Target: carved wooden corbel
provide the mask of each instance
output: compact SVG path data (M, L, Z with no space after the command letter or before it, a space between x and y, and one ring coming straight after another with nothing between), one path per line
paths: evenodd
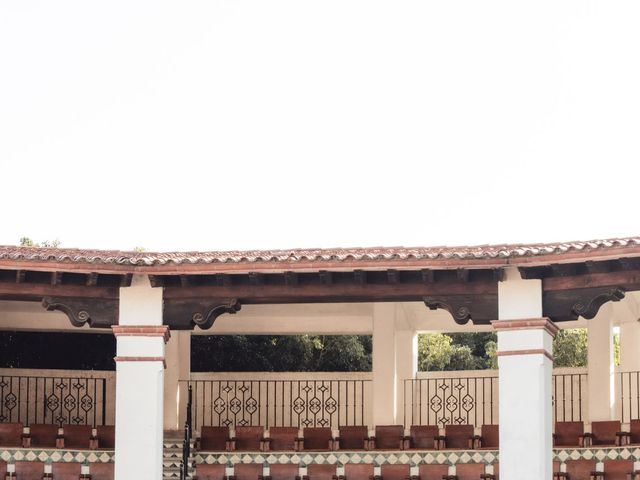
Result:
M589 320L595 317L602 305L610 301L617 302L625 297L625 290L620 287L598 287L591 288L551 291L544 292L543 297L543 315L555 321L561 321L576 320L580 316Z
M429 296L423 297L423 301L430 310L441 309L445 310L451 314L455 322L461 325L467 324L470 319L475 324L487 324L498 318L498 302L497 295L446 295L442 296Z
M239 300L235 299L224 299L215 301L202 299L198 299L182 300L173 299L164 301L164 324L169 326L173 329L193 329L196 325L202 329L209 329L214 323L219 316L225 313L234 314L241 309L241 304Z
M94 328L107 328L118 323L119 303L118 299L100 299L65 297L52 297L48 296L43 298L42 305L47 311L60 311L66 314L73 326L80 327L86 324Z

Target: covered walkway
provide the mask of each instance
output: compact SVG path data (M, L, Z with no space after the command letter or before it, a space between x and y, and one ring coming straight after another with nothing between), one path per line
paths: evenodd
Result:
M46 393L47 406L12 410L2 421L8 424L22 424L21 447L13 445L1 456L10 472L29 462L61 479L60 463L74 464L80 473L101 479L98 464L115 464L115 479L162 478L164 431L180 431L187 420L188 381L193 387L192 419L196 435L206 427L229 427L229 439L248 427L257 427L264 440L242 454L233 453L234 444L226 441L223 451L200 449L192 457L196 464L215 466L211 478L223 475L252 479L255 472L234 465L257 465L261 475L277 476L273 465L295 465L296 474L309 475L313 464L335 466L333 474L354 477L406 475L404 467L392 473L385 465L405 465L411 476L456 475L459 479L498 476L506 480L551 479L554 467L560 473L574 469L635 471L640 450L626 445L638 442L633 433L639 415L640 327L636 293L640 288L640 238L550 245L453 248L318 250L152 254L0 246L0 326L5 329L112 331L117 340L116 377L70 383L80 396ZM373 334L373 371L369 376L336 378L200 378L190 372L190 336L211 333L277 333ZM497 330L499 371L454 377L417 374L417 332ZM334 441L331 450L304 455L301 441L277 455L265 451L275 427L295 427L295 437L306 436L303 427L328 427L333 441L344 436L339 427L365 426L361 452ZM589 366L586 372L552 372L552 339L559 326L589 327ZM2 395L3 408L14 403L36 404L24 388L8 382ZM71 433L70 424L90 426L93 444L69 451ZM39 425L55 425L52 448L33 453ZM409 440L417 425L437 427L434 445ZM402 443L390 450L380 427L400 425ZM618 372L613 366L613 327L620 327L622 359ZM115 449L108 448L108 433L101 447L97 427L113 420ZM570 431L568 443L553 445L554 420ZM478 438L495 426L500 440L489 446ZM71 412L71 406L84 415L36 417L39 412ZM112 414L104 399L116 396ZM453 434L452 425L468 426Z

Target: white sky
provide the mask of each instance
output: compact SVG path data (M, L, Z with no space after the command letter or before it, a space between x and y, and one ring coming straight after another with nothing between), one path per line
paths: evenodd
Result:
M325 246L462 244L572 240L640 234L637 211L640 135L640 1L574 0L307 1L303 0L111 1L47 1L3 0L0 5L0 244L15 244L23 234L38 240L60 238L64 247L129 248L136 246L162 250L261 248Z

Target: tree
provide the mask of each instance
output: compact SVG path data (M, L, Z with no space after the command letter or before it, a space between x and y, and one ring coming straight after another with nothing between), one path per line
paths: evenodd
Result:
M303 335L275 336L258 335L248 336L241 335L229 336L208 335L206 336L192 336L192 371L275 371L281 372L312 371L371 371L371 336L325 336Z
M419 370L424 371L465 370L472 370L486 368L486 362L483 357L474 356L471 346L469 345L471 338L464 338L468 344L463 345L455 343L451 335L439 333L420 335L418 340L419 366Z
M587 346L588 338L586 329L563 329L558 332L553 343L554 367L583 367L587 365Z
M497 341L492 340L487 343L485 349L487 354L488 360L488 368L493 369L498 369L497 356L497 352L498 348L497 345Z
M36 247L53 248L57 248L61 245L61 241L59 239L51 240L45 240L39 243L35 243L30 237L21 237L19 241L21 246Z

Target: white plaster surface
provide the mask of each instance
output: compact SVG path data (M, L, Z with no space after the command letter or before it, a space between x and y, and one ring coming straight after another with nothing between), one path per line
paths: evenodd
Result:
M527 354L502 356L498 357L499 373L499 384L500 476L502 480L552 480L552 361L543 354ZM542 317L542 288L540 280L521 280L517 269L507 269L505 281L499 283L499 320L533 319ZM498 351L550 349L551 336L542 329L498 331Z
M152 288L147 275L133 275L131 286L120 288L120 298L119 325L162 325L162 320L163 292L162 288Z
M160 480L162 476L164 402L164 360L157 361L120 361L116 363L116 411L115 480L134 480L141 479ZM119 325L162 325L162 288L152 288L147 277L134 275L131 287L120 288L120 299ZM160 357L164 356L164 341L162 337L128 336L117 336L117 356Z
M613 303L607 303L601 307L596 317L588 322L588 364L589 388L588 392L589 398L589 421L610 420L614 418L615 408L614 363L613 334Z
M165 345L163 336L117 336L117 350L118 356L135 356L158 357L164 356Z
M396 304L378 303L374 305L374 322L372 363L373 379L373 424L378 425L385 425L394 424L396 419L396 367L395 338Z
M163 387L164 367L161 361L153 362L118 362L116 368L117 376L116 411L115 480L134 480L141 479L160 480L162 476L163 418Z
M519 319L542 318L542 284L541 280L522 280L518 271L516 268L508 268L505 272L505 276L506 280L498 283L499 315L499 319L504 320Z
M188 380L190 376L191 331L172 331L170 339L165 348L165 358L166 368L165 372L164 395L165 410L164 415L164 429L182 429L186 420L186 408L188 387L185 382L180 383L179 380Z
M531 345L541 345L535 348L543 348L552 355L553 339L543 328L538 329L522 330L504 330L498 331L498 347L499 351L516 351L532 349Z
M396 406L396 424L403 424L404 420L404 409L405 401L404 394L405 396L404 380L415 378L417 374L418 360L418 337L417 332L409 330L397 330L395 334L396 344L396 379L397 383L396 388L397 395Z

